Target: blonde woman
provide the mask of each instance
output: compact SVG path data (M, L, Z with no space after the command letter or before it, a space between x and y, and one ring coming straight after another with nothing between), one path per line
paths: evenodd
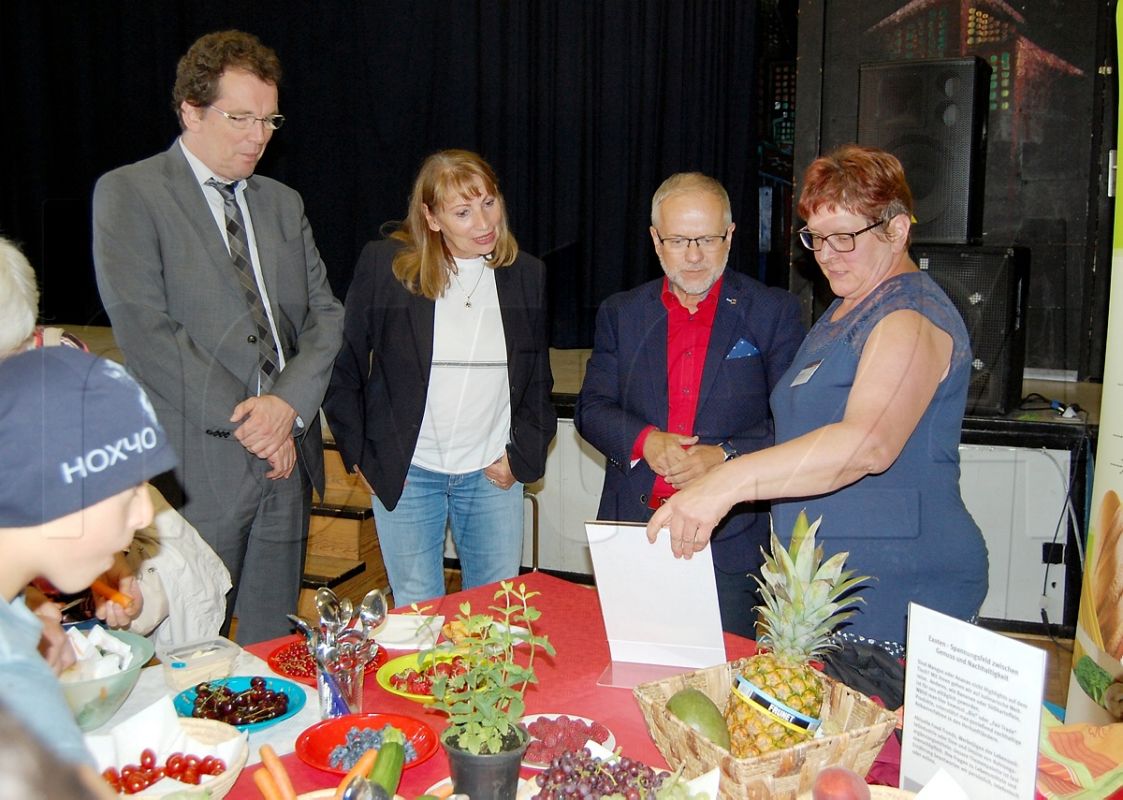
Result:
M443 595L444 530L450 525L461 565L464 589L517 575L522 553L522 484L536 480L544 473L547 448L556 430L547 342L544 267L540 261L521 252L508 227L505 205L493 170L479 155L459 149L434 153L423 162L413 187L406 219L387 239L368 243L359 258L346 302L344 343L336 363L324 408L345 464L364 480L371 493L380 546L397 606Z

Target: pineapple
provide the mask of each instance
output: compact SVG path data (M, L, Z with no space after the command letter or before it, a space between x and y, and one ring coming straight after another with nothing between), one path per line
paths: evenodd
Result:
M745 679L789 708L807 717L818 718L822 710L824 686L819 674L808 662L822 655L832 648L830 637L836 626L857 612L848 606L861 598L848 598L839 603L840 597L866 578L842 570L848 553L835 554L823 564L823 547L816 547L815 537L821 518L810 526L805 513L801 512L796 520L789 552L783 548L773 530L771 537L772 556L766 554L762 572L763 579L757 578L764 603L759 608L759 644L771 651L751 657L742 673ZM809 737L808 732L783 725L750 703L733 694L725 715L732 743L731 750L736 757L752 757L774 750L789 747Z

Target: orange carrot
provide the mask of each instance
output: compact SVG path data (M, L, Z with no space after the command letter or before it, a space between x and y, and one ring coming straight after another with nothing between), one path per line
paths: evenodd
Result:
M363 753L343 779L338 786L335 795L334 800L342 800L344 790L354 777L359 776L366 777L370 772L373 767L379 752L377 748L370 748Z
M276 783L268 769L263 766L253 773L253 780L264 800L284 800L284 799Z
M263 744L259 750L261 760L273 779L280 793L281 800L295 800L296 793L286 769L273 748L268 744Z
M134 599L114 588L100 579L95 579L91 585L92 590L104 598L117 603L125 609L132 603Z

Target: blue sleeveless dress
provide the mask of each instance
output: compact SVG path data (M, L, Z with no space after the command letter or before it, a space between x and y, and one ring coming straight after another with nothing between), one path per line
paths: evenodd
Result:
M987 550L979 529L964 506L959 489L959 443L971 366L970 342L962 318L944 293L926 273L916 272L890 277L837 323L829 319L841 301L836 300L812 328L786 374L781 379L770 397L778 444L842 419L865 342L875 325L892 312L905 309L917 311L954 339L950 370L897 460L883 474L867 476L828 495L772 503L772 515L777 536L788 546L796 515L805 507L810 521L824 517L816 537L827 555L848 550L847 568L872 577L861 592L866 602L858 605L859 613L841 628L845 634L893 648L905 642L908 603L912 601L965 620L976 615L987 592ZM806 382L792 386L798 375L816 362L820 363Z

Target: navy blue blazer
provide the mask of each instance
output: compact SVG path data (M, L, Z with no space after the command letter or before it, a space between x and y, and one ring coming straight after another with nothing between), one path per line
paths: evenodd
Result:
M643 459L630 466L632 448L639 433L650 424L666 431L668 414L667 361L667 312L661 300L664 278L609 297L598 310L594 347L576 406L575 423L580 434L608 459L598 516L599 520L646 521L652 513L647 503L656 476ZM741 454L773 445L774 433L769 407L769 394L792 361L805 333L796 296L782 289L771 288L743 274L726 269L702 375L694 432L702 445L729 442ZM769 523L766 504L738 504L715 530L712 540L715 567L726 573L746 573L760 568L760 548L768 546Z

